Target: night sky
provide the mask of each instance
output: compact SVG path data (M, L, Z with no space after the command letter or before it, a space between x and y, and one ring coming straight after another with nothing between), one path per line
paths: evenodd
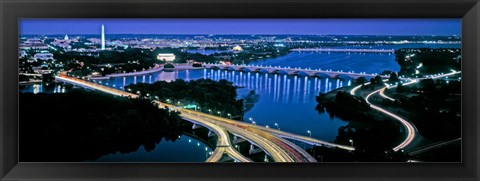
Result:
M335 35L461 35L461 19L21 19L19 24L20 34L37 34L41 35L60 34L100 34L101 24L105 24L105 30L106 34L312 34Z

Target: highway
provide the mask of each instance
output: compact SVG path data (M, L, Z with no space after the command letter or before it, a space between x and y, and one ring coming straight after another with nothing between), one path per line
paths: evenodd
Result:
M166 106L181 112L180 116L184 119L191 122L202 125L214 132L218 137L217 147L206 161L211 162L216 162L220 160L225 153L237 161L244 162L251 162L251 160L242 155L235 150L230 142L228 132L241 137L247 140L261 149L271 156L274 161L279 162L317 162L314 158L296 145L282 138L301 141L312 145L334 147L351 151L356 148L348 146L335 144L309 137L298 135L275 129L228 119L204 113L181 108L161 102L155 101L158 105L164 107ZM369 93L364 100L373 108L399 121L407 129L407 135L403 141L392 150L397 151L403 149L412 143L417 133L415 126L399 116L369 102L369 98L376 93L385 98L393 101L394 99L385 95L384 92L386 88L392 88L396 86L387 86ZM56 79L109 93L115 95L125 97L138 98L138 95L94 83L88 81L67 76L65 73L61 73ZM445 77L461 73L461 71L438 75L427 77L433 79ZM403 84L408 85L416 83L425 78L418 78ZM356 86L349 92L353 95L362 86Z
M337 144L324 141L313 138L306 136L299 135L286 132L275 129L262 127L263 126L255 126L259 129L273 134L283 138L300 141L300 142L304 142L312 145L321 146L334 147L350 151L354 151L356 149L355 148L350 146Z
M403 125L407 132L407 134L404 140L398 145L393 148L394 151L397 151L403 149L412 143L418 131L415 126L406 120L397 115L390 112L384 109L369 102L369 98L373 95L377 93L384 98L394 101L395 99L392 98L384 94L384 92L386 88L393 88L397 86L389 86L387 87L383 87L368 94L365 98L366 102L374 109L383 113L397 120ZM409 85L414 84L420 82L420 80L425 79L436 79L450 76L461 73L461 71L453 71L450 73L431 76L427 76L424 78L417 78L413 79L409 82L402 84L405 85ZM362 86L360 85L353 88L350 93L355 96L355 92ZM366 86L370 83L365 83Z
M195 114L204 117L220 122L226 123L230 126L242 127L251 131L259 135L263 135L264 137L268 137L271 139L282 142L284 142L280 144L292 144L296 146L293 146L289 146L285 149L295 149L299 153L307 160L312 159L310 155L296 145L288 141L284 141L278 137L285 138L295 140L307 143L313 145L322 146L335 147L346 150L351 151L355 150L355 148L350 146L342 145L328 142L309 137L286 132L271 128L269 128L257 125L233 120L204 113L190 110L181 108L176 108L185 111L181 113L187 112ZM169 105L170 108L174 105ZM232 130L226 129L230 132ZM166 105L166 103L161 103ZM293 147L297 147L298 148L293 148ZM292 148L288 148L288 147L292 147Z
M411 151L407 154L414 155L415 155L429 150L444 146L455 142L463 140L461 138L457 138L457 139L441 142L432 144L422 148L412 151Z
M394 101L396 100L384 94L385 88L382 88L379 93L379 95L383 97L384 98L388 99L392 101Z
M218 137L217 147L212 154L207 160L207 162L214 162L219 161L222 157L224 153L228 154L229 156L238 161L245 162L251 162L251 160L245 157L239 153L234 149L230 143L229 136L225 130L207 121L202 122L196 121L192 121L196 118L189 117L189 115L183 115L182 113L182 118L195 123L200 124L215 132ZM67 82L73 83L78 85L87 87L102 91L108 93L119 96L126 97L138 98L138 95L122 91L112 88L97 84L87 81L80 79L69 77L64 73L63 73L55 77L56 79ZM162 102L155 101L160 106Z
M218 161L224 153L228 154L229 156L238 161L252 161L235 151L235 150L229 142L227 131L235 135L238 135L246 139L263 150L273 158L277 162L317 162L314 158L296 145L275 135L285 135L283 137L294 138L301 140L319 143L318 145L329 145L336 146L338 145L326 142L293 134L289 134L272 129L265 131L265 128L250 124L236 121L186 109L180 108L157 101L158 106L167 106L181 112L180 116L185 119L191 121L196 121L196 123L200 123L213 131L218 135L220 140L218 150L216 149L212 155L207 161ZM126 92L80 79L69 77L64 73L62 73L55 79L98 90L119 96L136 98L140 97L138 95ZM340 145L340 148L347 148L345 147ZM352 148L348 148L347 149L352 150Z
M135 94L108 87L97 84L77 78L69 77L64 73L62 73L58 75L60 76L56 76L55 79L79 85L84 87L88 87L94 89L104 92L119 96L124 97L138 98L139 96Z
M189 115L182 115L182 118L188 121L192 122L196 124L199 124L213 131L218 137L217 144L215 149L211 155L206 161L207 162L217 162L222 158L224 154L226 154L235 160L239 162L251 162L253 161L248 158L247 158L235 150L232 145L231 145L229 136L227 132L222 128L218 126L213 123L206 121L198 121L195 119L197 118L192 115L188 114ZM156 103L162 108L159 103L161 102L157 101L153 101Z
M406 138L400 144L393 148L394 151L397 151L402 149L406 147L410 144L411 144L415 137L417 132L416 128L409 122L399 116L388 111L369 102L370 95L371 96L386 88L381 88L368 94L365 99L368 104L374 109L383 113L397 120L406 128L407 134Z
M226 130L231 133L247 140L251 143L257 146L271 156L275 162L296 162L317 161L302 149L297 149L291 146L292 143L277 137L261 130L257 129L253 126L247 123L240 122L204 113L186 109L178 107L168 104L164 103L159 103L164 107L168 107L177 111L180 111L182 117L184 116L191 115L188 117L193 117L197 121L214 123L215 125L220 126Z

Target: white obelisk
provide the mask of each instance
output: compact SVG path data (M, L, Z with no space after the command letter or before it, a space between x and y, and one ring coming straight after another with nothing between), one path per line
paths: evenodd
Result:
M101 30L101 49L104 50L105 50L105 37L104 26L102 23Z

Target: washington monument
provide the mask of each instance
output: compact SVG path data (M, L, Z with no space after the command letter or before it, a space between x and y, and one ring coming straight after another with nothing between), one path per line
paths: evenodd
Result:
M104 26L102 23L101 30L101 50L105 50L105 35Z

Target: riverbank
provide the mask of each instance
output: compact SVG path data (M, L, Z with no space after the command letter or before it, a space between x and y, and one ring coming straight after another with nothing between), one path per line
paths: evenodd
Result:
M134 152L142 145L147 152L153 150L160 140L173 141L177 140L179 136L188 126L176 113L170 113L164 109L159 109L151 104L149 100L121 98L94 91L73 90L63 94L54 94L42 93L38 94L26 93L21 93L19 97L19 112L23 113L20 117L20 138L23 140L20 145L21 162L79 162L87 160L95 160L104 155L117 152L124 153Z
M144 76L142 75L157 73L163 71L170 71L170 72L182 70L195 70L206 69L203 67L194 67L190 64L172 64L176 67L174 68L165 68L161 65L158 67L141 71L124 73L118 73L110 74L103 76L91 76L87 78L90 80L101 80L119 77L136 76Z
M401 131L402 126L394 120L370 107L365 100L363 96L355 96L350 94L350 90L354 87L350 86L334 90L324 94L320 94L317 98L318 105L316 110L320 113L326 112L332 117L339 117L344 120L348 121L348 124L339 128L337 137L334 143L343 144L351 144L356 147L355 154L349 156L352 160L348 161L406 161L406 156L402 153L393 151L392 148L402 141L403 135ZM346 154L339 152L335 154L331 151L327 151L316 147L316 152L321 152L327 155ZM357 92L363 95L371 92L370 88L360 88Z

